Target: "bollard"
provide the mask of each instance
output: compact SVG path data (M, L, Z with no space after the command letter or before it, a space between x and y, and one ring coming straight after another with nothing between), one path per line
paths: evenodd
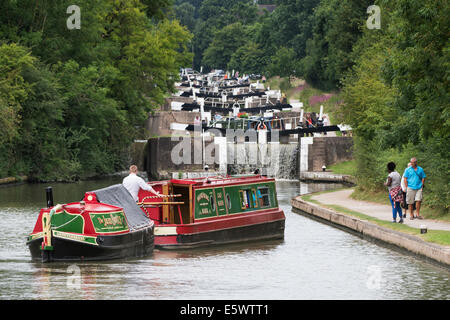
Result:
M421 225L420 228L420 233L423 234L427 233L427 226L425 225Z

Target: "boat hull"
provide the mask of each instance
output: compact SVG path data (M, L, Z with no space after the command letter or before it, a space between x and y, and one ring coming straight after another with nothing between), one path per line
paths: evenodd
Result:
M192 224L169 228L167 233L164 226L157 226L155 233L155 248L162 249L186 249L206 246L227 244L243 242L278 239L284 239L285 220L284 214L281 210L273 214L257 217L254 215L250 217L243 216L232 220L228 219L210 221L205 223Z
M35 239L27 242L31 254L32 260L45 262L60 261L90 261L119 259L133 257L141 257L150 255L153 251L154 245L153 224L151 226L123 234L111 235L105 235L97 236L95 240L95 244L89 244L82 242L65 238L56 237L52 237L52 242L53 250L41 250L42 242L43 238Z

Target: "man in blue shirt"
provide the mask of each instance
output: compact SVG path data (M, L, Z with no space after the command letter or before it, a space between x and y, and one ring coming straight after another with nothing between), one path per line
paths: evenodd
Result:
M420 214L420 207L423 197L422 192L426 176L424 171L421 167L417 166L417 158L411 158L411 166L405 170L404 176L404 180L405 186L407 190L406 195L406 202L407 202L411 220L415 218L422 219L424 218ZM413 206L414 202L416 205L416 217L414 217L413 212Z

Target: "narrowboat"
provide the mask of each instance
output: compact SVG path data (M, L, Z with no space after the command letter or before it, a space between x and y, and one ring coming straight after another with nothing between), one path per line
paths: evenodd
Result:
M32 232L28 237L27 243L33 260L38 260L44 262L59 261L104 260L145 256L151 254L154 248L154 222L146 216L130 194L120 183L109 187L94 191L86 192L82 201L53 206L52 189L47 189L47 208L41 209L36 223Z
M181 249L220 244L224 244L256 240L279 239L284 239L285 217L284 212L279 208L277 199L275 179L259 175L252 175L243 177L223 176L188 179L174 179L152 183L152 187L161 193L160 197L154 196L149 192L141 189L138 195L140 204L148 217L155 222L154 234L155 240L155 248L164 249Z

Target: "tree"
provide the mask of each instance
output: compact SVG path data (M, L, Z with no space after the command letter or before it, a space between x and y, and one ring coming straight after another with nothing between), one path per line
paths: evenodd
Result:
M32 89L29 83L26 82L23 77L23 71L33 65L35 58L31 56L29 50L21 46L14 44L4 44L0 46L0 115L0 144L10 142L17 136L20 125L20 114L23 104L26 100Z
M306 47L306 57L302 60L301 65L302 73L308 82L320 88L328 90L338 88L340 79L353 65L353 58L351 54L353 46L360 37L367 18L366 9L373 2L369 0L359 1L361 0L331 0L321 2L314 12L313 35L307 42Z
M66 8L73 3L67 0L58 1L6 0L0 3L0 41L7 43L0 46L0 107L2 114L0 133L0 175L25 174L39 180L56 179L69 180L121 170L124 166L127 148L137 135L137 128L142 127L148 113L164 101L164 96L173 91L179 68L191 60L193 55L186 53L191 34L176 21L169 19L171 0L151 0L80 0L76 3L81 9L81 29L68 30Z
M281 77L290 77L291 75L295 75L296 71L296 65L295 54L294 49L290 48L281 47L272 57L271 61L267 68L267 69L271 76L277 75Z
M252 0L203 0L198 11L198 18L195 23L193 43L194 60L193 67L199 69L204 63L204 58L206 51L211 45L217 32L226 26L231 24L238 23L247 26L256 22L257 18L257 9ZM213 56L217 55L211 51L205 62L214 62L214 60L208 61ZM213 66L205 65L206 69L218 66ZM223 69L229 61L226 61L222 67ZM235 47L236 50L240 45ZM209 50L213 51L214 49Z
M217 31L214 35L214 39L206 50L202 61L205 66L211 68L226 69L227 66L232 56L237 50L239 48L245 44L248 38L247 34L243 25L239 22L237 22Z
M449 118L450 110L450 93L449 77L450 45L448 38L450 6L448 2L434 1L410 1L400 0L393 4L386 1L381 1L383 7L392 9L392 19L393 23L389 25L389 30L395 40L383 69L386 82L399 89L399 94L394 104L395 108L401 112L401 119L399 124L393 131L402 141L416 145L420 160L423 166L428 169L430 179L426 190L430 192L428 203L448 211L450 206L450 181L449 176L450 166L447 160L450 156L450 122Z
M228 70L233 70L239 71L242 73L250 74L255 73L262 73L267 63L266 58L263 51L255 42L249 41L235 51L231 56L230 61L227 66Z
M191 31L193 31L195 27L195 14L196 8L191 4L187 2L184 2L179 5L175 7L174 11L177 18L180 22L181 25L185 26Z

